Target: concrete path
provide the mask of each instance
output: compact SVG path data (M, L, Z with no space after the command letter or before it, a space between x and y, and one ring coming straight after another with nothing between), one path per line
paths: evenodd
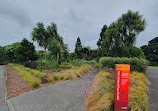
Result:
M4 66L0 66L0 111L9 111L8 107L7 106L5 103L5 99L6 89L6 78L4 74Z
M149 80L151 83L151 85L149 87L149 111L158 111L158 69L150 68L148 68L147 72L147 76Z
M27 93L11 99L7 100L8 105L10 109L10 111L84 111L84 96L83 91L79 90L79 89L81 86L79 86L80 83L85 84L88 80L89 79L81 78L83 79L73 80L68 80L51 86ZM82 85L82 88L82 89L88 87ZM95 73L97 73L96 71Z
M4 75L4 66L0 66L0 108L5 102L5 93L6 83L6 79Z

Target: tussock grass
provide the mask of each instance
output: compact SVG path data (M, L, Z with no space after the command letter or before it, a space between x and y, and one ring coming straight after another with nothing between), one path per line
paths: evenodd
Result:
M85 100L84 105L85 105L85 109L88 111L110 111L112 108L114 96L113 89L114 91L114 80L109 79L107 78L111 78L114 76L108 72L102 71L100 71L95 77L95 79L89 92L88 96Z
M52 80L54 80L52 76L50 76L46 78L49 84L50 83L54 81Z
M113 111L114 103L114 73L110 72L102 71L100 71L96 76L88 95L84 102L85 108L85 110L90 111ZM150 84L146 77L144 73L136 72L131 72L130 77L129 94L129 110L134 111L147 111L148 109L148 102L147 89L147 85Z
M64 80L71 79L77 79L77 77L79 77L83 74L81 73L86 73L91 69L90 65L86 64L83 65L79 67L73 67L73 68L59 74L65 78L63 78Z
M19 67L24 70L29 72L37 77L41 78L45 76L40 72L40 71L26 67L25 67L22 65L16 64L12 64Z
M22 75L22 78L32 86L34 87L38 87L39 86L41 81L40 81L36 79L27 72L23 70L17 66L13 64L8 64L12 66L12 68L16 70L17 72L18 70L18 73L21 77Z

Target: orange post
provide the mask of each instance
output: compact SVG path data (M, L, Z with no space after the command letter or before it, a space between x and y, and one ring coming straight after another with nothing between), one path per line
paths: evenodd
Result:
M115 81L115 108L114 106L115 111L121 111L128 110L128 99L129 83L129 79L130 69L130 65L126 64L116 64L115 67L115 74L116 72Z

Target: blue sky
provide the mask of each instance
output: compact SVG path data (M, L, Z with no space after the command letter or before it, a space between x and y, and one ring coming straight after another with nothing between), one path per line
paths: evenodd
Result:
M21 41L24 37L31 40L31 32L33 27L35 27L37 22L43 22L46 26L53 22L57 24L59 34L64 38L64 42L69 45L71 53L75 47L75 43L78 36L81 38L82 45L85 46L89 45L92 48L97 48L96 44L102 27L105 23L108 27L113 21L116 21L121 15L129 10L135 11L139 11L141 15L145 18L147 22L147 26L144 32L140 33L137 39L136 46L139 47L148 43L148 41L152 39L158 35L158 20L157 22L158 14L158 6L157 8L158 0L0 0L0 46L8 45L12 43ZM43 48L38 47L37 43L34 43L38 51Z

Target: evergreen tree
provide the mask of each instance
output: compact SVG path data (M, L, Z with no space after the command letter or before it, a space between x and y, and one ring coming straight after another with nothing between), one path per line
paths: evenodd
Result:
M75 46L75 52L77 56L77 58L80 58L81 60L82 56L81 51L82 53L81 49L82 51L82 46L80 38L78 36Z

